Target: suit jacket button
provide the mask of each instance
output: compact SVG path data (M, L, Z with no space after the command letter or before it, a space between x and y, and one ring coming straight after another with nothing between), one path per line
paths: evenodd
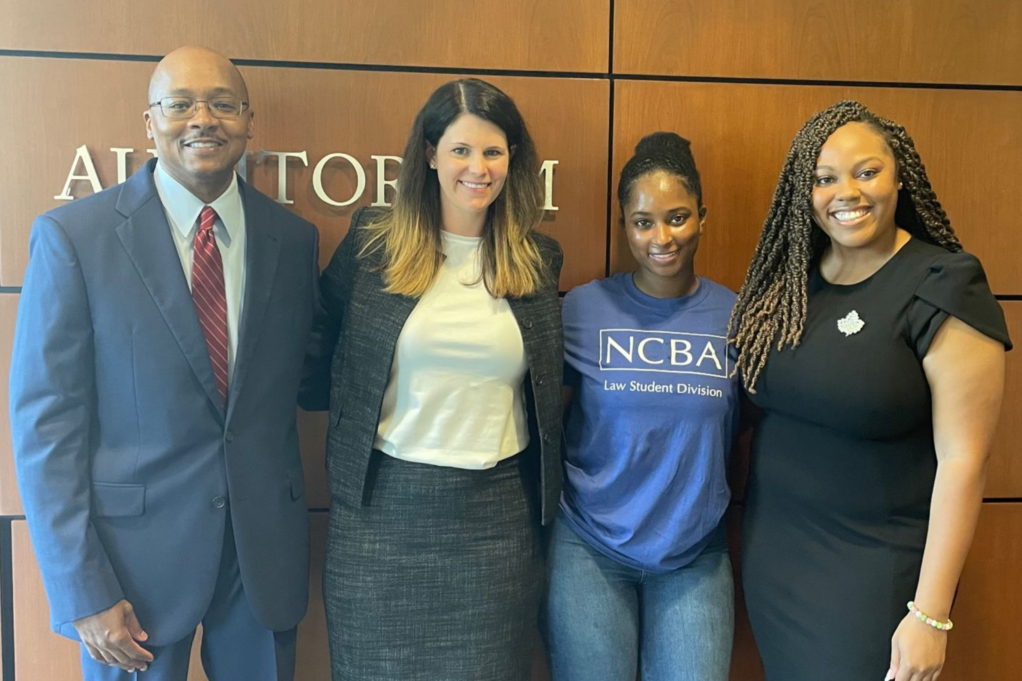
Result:
M545 382L543 377L541 376L537 376L536 380L536 384L542 386Z
M213 508L218 509L223 509L226 505L226 501L222 496L217 496L212 499L212 504Z
M227 442L233 442L234 438L234 435L232 431L227 431L225 434L225 438Z
M543 436L543 442L547 444L549 444L552 440L550 433L545 433Z
M522 326L527 329L531 329L533 327L533 323L531 319L526 319L522 321Z

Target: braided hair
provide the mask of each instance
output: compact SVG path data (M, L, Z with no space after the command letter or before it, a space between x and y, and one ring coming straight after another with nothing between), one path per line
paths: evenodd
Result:
M797 347L801 340L807 313L807 283L811 265L828 243L827 236L813 221L812 197L817 159L824 143L837 129L850 122L860 122L869 126L884 138L893 155L901 186L895 216L895 223L916 237L957 253L962 248L932 187L913 141L901 125L875 115L859 102L846 99L811 117L794 138L780 174L775 194L745 279L729 322L728 337L739 353L735 368L747 390L752 392L772 348Z
M632 190L639 179L650 173L661 171L671 174L681 180L687 189L697 200L700 217L704 217L706 210L702 201L702 193L700 177L691 150L691 143L674 132L653 132L643 137L635 147L635 152L622 169L618 186L618 196L623 221L625 207L631 199Z

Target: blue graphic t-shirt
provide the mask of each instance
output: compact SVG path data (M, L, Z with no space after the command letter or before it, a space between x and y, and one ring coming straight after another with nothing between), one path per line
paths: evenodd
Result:
M683 298L661 299L648 296L636 288L629 272L574 288L563 300L566 384L575 390L566 425L566 481L560 507L573 527L590 545L627 566L661 573L683 567L697 557L714 536L731 497L726 480L727 461L738 423L739 389L726 343L726 329L736 295L724 287L701 277L696 292Z

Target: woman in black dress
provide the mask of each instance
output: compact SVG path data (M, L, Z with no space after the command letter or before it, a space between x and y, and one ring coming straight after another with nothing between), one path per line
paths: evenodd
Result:
M750 618L769 681L880 681L884 674L898 681L935 681L943 665L950 610L982 502L986 465L1003 391L1005 348L1011 349L1004 318L978 261L961 247L933 191L912 140L901 126L872 114L858 102L842 102L809 119L792 144L758 246L732 316L731 333L739 353L737 368L753 402L765 412L755 436L743 535L743 578Z

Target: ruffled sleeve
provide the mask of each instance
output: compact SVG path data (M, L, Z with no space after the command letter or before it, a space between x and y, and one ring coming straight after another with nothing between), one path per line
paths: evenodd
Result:
M933 261L918 286L909 310L909 323L911 336L917 356L921 359L925 356L939 328L949 316L955 317L987 336L1004 344L1007 351L1012 348L1002 308L992 294L984 271L979 261L971 254L961 252L942 255Z

